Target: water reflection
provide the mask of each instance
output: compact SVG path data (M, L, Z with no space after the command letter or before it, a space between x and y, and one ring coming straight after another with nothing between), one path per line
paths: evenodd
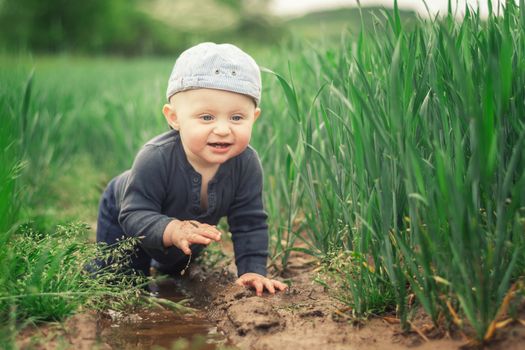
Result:
M169 310L143 310L136 313L127 315L123 313L117 314L110 314L111 319L107 318L100 320L97 327L100 340L115 349L174 349L211 350L216 349L225 343L225 338L222 334L218 333L215 325L207 320L204 313L202 302L194 301L201 299L197 297L188 305L198 310L193 314L177 314ZM168 279L150 286L150 290L158 297L177 302L190 297L189 293L184 287L184 283L180 280Z

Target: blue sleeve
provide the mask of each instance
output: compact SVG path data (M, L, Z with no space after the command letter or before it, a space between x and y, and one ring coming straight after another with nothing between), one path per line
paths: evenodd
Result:
M267 215L263 207L262 195L263 185L263 174L260 161L255 151L252 151L247 159L243 162L239 179L239 184L236 190L233 203L230 207L227 215L228 219L229 228L232 233L235 255L235 259L239 276L248 272L254 272L266 276L267 272L266 268L268 253L268 234Z
M156 146L146 146L138 153L127 179L120 207L119 222L127 236L142 237L141 244L144 249L152 256L165 253L162 239L165 228L172 219L165 215L161 214L162 204L166 195L166 189L168 185L168 174L163 156Z

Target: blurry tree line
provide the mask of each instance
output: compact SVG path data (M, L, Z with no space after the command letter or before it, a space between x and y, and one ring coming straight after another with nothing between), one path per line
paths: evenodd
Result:
M281 25L266 12L268 0L210 0L197 2L184 0L84 0L80 1L66 0L0 0L0 45L4 50L15 51L25 50L50 53L69 52L96 54L103 53L127 55L168 54L179 51L197 40L229 41L236 40L256 40L262 43L270 43L278 40L281 34ZM203 4L208 3L211 12L209 18L216 18L218 25L209 26L210 19L202 20L202 25L190 28L186 28L176 25L189 16L195 16L198 24L203 11L193 10L184 3L206 8ZM234 17L232 25L221 27L220 23L222 14L228 12ZM171 11L174 7L181 10ZM189 8L191 13L184 13Z

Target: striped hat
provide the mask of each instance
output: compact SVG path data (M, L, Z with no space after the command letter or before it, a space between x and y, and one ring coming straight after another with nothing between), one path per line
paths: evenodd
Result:
M261 94L261 76L259 67L252 57L237 47L231 44L217 44L209 42L205 42L192 47L183 52L176 61L169 79L166 95L168 100L175 94L182 91L201 88L209 88L229 91L247 95L253 98L257 106L260 104Z

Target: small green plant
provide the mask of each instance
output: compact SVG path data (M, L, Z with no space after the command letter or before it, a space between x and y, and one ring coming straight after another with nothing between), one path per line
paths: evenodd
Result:
M122 241L117 249L107 250L86 240L87 226L83 224L72 224L65 226L59 226L55 232L46 233L33 230L30 225L22 225L17 231L9 233L9 238L0 254L1 275L0 280L0 319L4 325L14 321L16 325L23 325L26 319L32 322L60 320L80 309L121 309L139 304L143 293L143 286L147 280L143 277L131 274L127 275L121 273L120 265L129 257L130 251L137 242L130 240ZM94 259L111 259L115 264L91 273L88 267L92 264Z
M318 274L316 278L316 282L329 287L330 293L337 299L350 306L353 317L358 318L365 318L371 315L375 315L394 311L393 307L395 304L395 291L390 281L381 274L376 272L374 264L371 258L367 259L359 253L347 251L348 252L334 253L328 254L322 260L323 264L323 268Z
M208 268L213 268L224 263L229 260L228 255L224 253L219 243L213 242L207 246L204 251L200 254L196 260L197 263L202 265Z

